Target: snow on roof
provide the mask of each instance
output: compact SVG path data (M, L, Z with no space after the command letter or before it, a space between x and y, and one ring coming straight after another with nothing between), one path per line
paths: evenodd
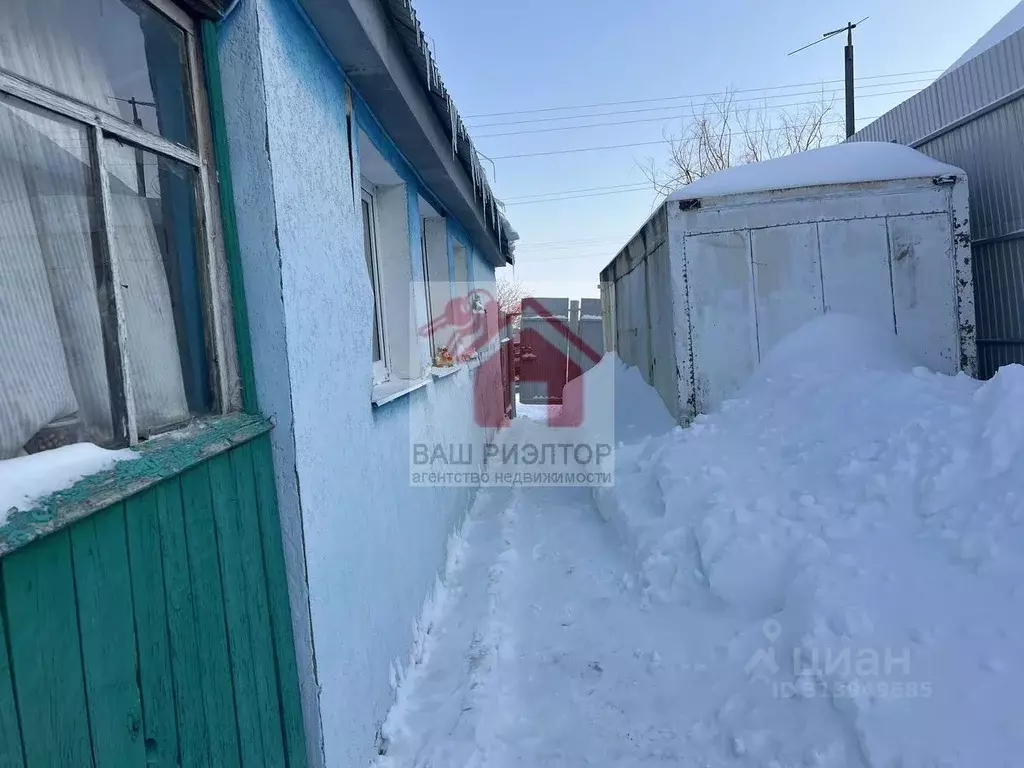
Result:
M680 188L668 196L669 201L781 189L938 176L950 174L964 174L961 170L933 159L914 149L894 143L870 142L850 142L756 163L738 166L718 172Z
M945 75L983 53L1014 33L1024 27L1024 1L1014 7L980 38L956 61L942 74Z

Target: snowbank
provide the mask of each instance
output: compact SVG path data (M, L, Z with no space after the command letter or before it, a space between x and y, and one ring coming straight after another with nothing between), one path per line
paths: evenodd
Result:
M963 176L962 170L935 160L912 148L892 143L874 142L852 142L811 150L762 162L738 166L717 172L678 189L669 196L668 200L680 200L781 189L788 189L814 186L894 180L954 174Z
M584 376L567 384L565 398L582 398L584 405L584 423L602 437L621 442L632 442L647 436L663 434L675 427L675 422L666 411L657 392L647 385L638 369L624 364L614 352L609 352Z
M50 494L68 487L86 476L109 468L117 461L134 459L137 455L130 450L110 451L85 442L31 455L0 461L0 525L4 522L8 513L13 510L29 509L37 501Z
M510 428L500 433L500 442L506 446L554 446L558 456L558 446L572 445L591 447L581 453L582 460L572 451L564 455L566 461L531 463L514 467L521 470L571 471L570 486L579 482L579 473L603 472L603 483L613 482L617 454L621 449L629 453L652 436L666 434L676 423L666 411L656 391L647 386L638 369L626 366L613 352L607 354L585 375L570 382L565 387L562 405L537 405L517 403L517 419ZM595 452L607 447L610 453L594 463Z
M1024 749L1024 716L1019 704L1024 669L1024 367L1007 365L989 382L939 375L913 365L892 338L851 318L828 316L813 322L779 345L738 397L713 414L618 453L615 487L594 491L602 514L622 532L634 552L645 599L652 605L684 606L690 617L684 631L707 686L698 692L715 712L693 738L732 741L749 764L879 765L976 767L1018 764Z
M1024 1L1013 8L943 73L945 75L985 52L1024 27Z

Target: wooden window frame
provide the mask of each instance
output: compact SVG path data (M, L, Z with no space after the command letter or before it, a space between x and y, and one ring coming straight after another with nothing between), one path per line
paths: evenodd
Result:
M195 150L148 131L96 107L0 68L0 94L75 122L88 130L92 171L98 193L101 262L105 278L113 288L112 328L105 328L105 351L117 374L110 377L114 439L116 444L132 446L139 442L135 403L132 393L124 292L118 255L111 242L111 192L105 168L105 139L112 139L188 166L197 171L196 210L200 235L197 239L200 287L204 304L204 340L216 413L225 413L239 409L237 354L231 323L231 309L214 168L212 131L196 20L170 0L143 0L181 30L185 39L187 79L196 146Z

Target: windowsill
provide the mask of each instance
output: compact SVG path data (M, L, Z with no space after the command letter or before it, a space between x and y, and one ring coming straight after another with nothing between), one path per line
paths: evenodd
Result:
M431 367L431 373L434 379L441 379L446 378L455 374L462 370L464 366L457 364L451 366L439 367Z
M82 478L69 487L55 492L41 499L30 509L12 511L0 528L0 558L38 539L123 500L269 431L272 427L271 422L262 416L234 413L199 420L178 430L159 435L137 445L132 450L138 454L137 459L117 462L110 468Z
M372 387L371 400L373 407L380 407L424 387L434 379L430 374L420 378L411 380L407 379L395 379L376 384Z

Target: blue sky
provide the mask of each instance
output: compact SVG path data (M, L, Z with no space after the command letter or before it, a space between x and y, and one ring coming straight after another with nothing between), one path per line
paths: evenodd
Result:
M415 0L416 11L432 44L442 75L480 151L490 157L576 148L659 141L699 99L522 113L526 110L714 93L727 88L744 89L744 97L773 96L773 104L805 102L816 86L797 85L843 78L843 40L836 38L789 57L786 53L849 21L870 17L855 33L858 118L877 116L923 87L954 61L1012 7L1017 0L855 0L845 4L814 0L778 0L772 3L737 0L699 3L694 0L520 0L503 3L475 0ZM508 201L507 214L523 240L517 250L516 276L537 294L597 296L598 272L648 217L655 199L653 189L619 190L595 189L644 183L637 164L652 157L662 161L666 148L658 145L496 160L496 195ZM489 137L493 133L661 117L665 118L622 125ZM580 190L588 197L517 205L517 198ZM621 112L583 119L516 122L599 112ZM842 92L837 93L835 119L842 120Z

